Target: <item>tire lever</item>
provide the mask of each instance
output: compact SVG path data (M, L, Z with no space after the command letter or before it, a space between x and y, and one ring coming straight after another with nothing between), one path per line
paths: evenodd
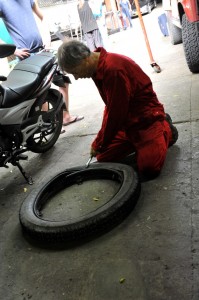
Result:
M86 164L86 168L88 168L90 164L93 157L94 156L91 156Z

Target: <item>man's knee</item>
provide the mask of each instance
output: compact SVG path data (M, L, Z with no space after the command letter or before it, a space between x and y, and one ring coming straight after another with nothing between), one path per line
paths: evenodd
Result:
M142 174L147 177L151 177L153 178L157 177L160 173L164 164L166 158L167 150L166 146L165 145L157 144L155 148L151 149L144 149L142 150L137 152L137 162L139 173Z

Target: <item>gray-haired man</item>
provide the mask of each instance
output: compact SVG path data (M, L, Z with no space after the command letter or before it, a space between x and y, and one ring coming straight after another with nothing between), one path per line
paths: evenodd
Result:
M170 116L165 113L163 106L158 100L156 94L153 89L151 80L133 60L125 56L113 53L108 53L104 48L98 48L96 52L91 52L89 48L84 44L78 41L73 40L62 44L58 50L58 61L62 70L73 75L75 79L82 78L92 78L95 83L102 98L105 104L102 126L91 146L91 156L96 156L98 161L104 162L105 161L120 161L133 152L136 154L136 161L139 174L151 178L159 174L163 166L166 156L168 147L172 146L177 141L178 135L177 129L172 124Z

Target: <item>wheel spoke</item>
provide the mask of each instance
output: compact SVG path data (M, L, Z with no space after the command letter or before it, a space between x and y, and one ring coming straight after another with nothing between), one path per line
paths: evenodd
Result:
M31 151L38 153L42 153L48 151L54 144L58 138L61 131L63 115L63 109L61 109L56 113L55 114L55 109L57 106L57 101L59 97L59 92L49 90L49 92L46 98L48 100L44 100L40 102L39 106L39 110L37 105L36 108L32 113L32 115L40 117L41 113L43 118L44 123L27 141L28 147ZM55 94L58 93L57 95Z

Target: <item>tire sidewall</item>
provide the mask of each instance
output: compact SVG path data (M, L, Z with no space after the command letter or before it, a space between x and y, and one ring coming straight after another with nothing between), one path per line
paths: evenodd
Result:
M187 63L188 66L191 72L196 73L198 73L199 71L199 28L198 24L199 22L189 22L185 14L184 14L182 18L182 37L184 50Z
M84 166L68 169L63 172L58 174L44 184L42 184L33 192L27 197L21 206L19 216L22 227L28 229L28 231L41 232L46 233L60 231L58 232L66 231L70 232L80 230L91 225L93 219L98 220L96 219L102 220L103 218L107 218L108 214L114 214L116 210L120 209L125 203L137 190L137 188L140 189L140 185L137 174L132 167L125 165L113 163L96 163L88 167L92 169L97 169L106 168L110 170L115 170L123 173L124 180L120 189L116 196L107 203L95 211L88 214L84 218L84 216L71 221L72 220L53 222L47 220L43 220L36 215L35 212L37 209L37 202L41 193L47 189L49 185L53 184L57 180L62 176L73 173L77 171L82 171L86 168Z

